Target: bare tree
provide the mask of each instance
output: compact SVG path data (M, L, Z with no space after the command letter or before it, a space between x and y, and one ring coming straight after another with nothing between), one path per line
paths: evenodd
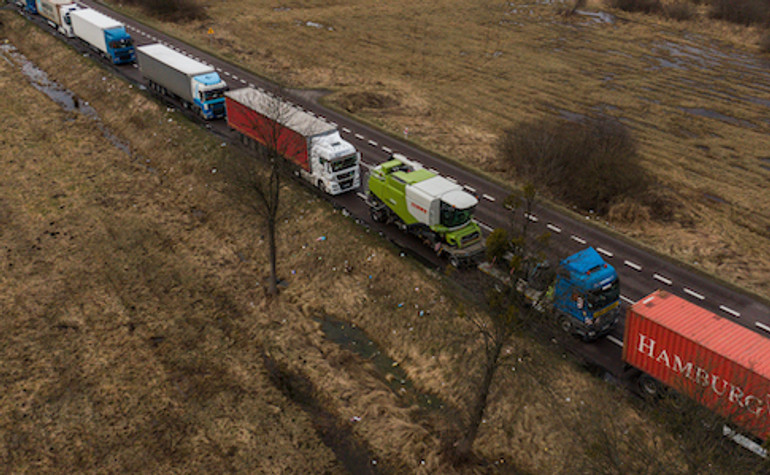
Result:
M456 461L463 462L470 460L473 446L488 403L491 388L497 369L506 363L509 358L518 358L522 356L514 349L505 347L512 344L512 337L537 317L540 300L532 300L532 294L523 292L515 284L521 279L527 279L534 263L542 260L548 241L547 235L538 236L533 239L529 234L529 217L537 200L535 186L528 185L522 191L507 198L505 203L513 212L523 208L525 216L519 226L513 225L512 239L508 237L507 231L497 229L487 242L488 248L495 246L499 258L507 258L510 269L505 284L499 283L486 293L487 315L479 317L468 315L461 309L459 313L473 324L475 338L480 338L484 352L483 356L480 381L474 391L469 408L467 420L459 440L454 444ZM539 294L545 296L545 291Z
M267 237L270 276L268 284L268 293L275 296L278 292L276 232L280 218L280 194L283 174L287 172L291 163L283 157L289 157L298 146L296 135L291 134L283 125L289 122L296 109L275 95L261 93L255 90L250 90L254 92L253 99L261 114L240 111L239 121L245 133L240 133L242 143L250 149L251 153L246 156L232 157L226 166L229 183L242 192L236 194L243 204L261 218Z

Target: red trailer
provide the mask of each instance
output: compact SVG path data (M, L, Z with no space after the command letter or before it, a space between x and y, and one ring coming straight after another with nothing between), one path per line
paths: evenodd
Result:
M658 290L634 304L627 312L623 351L623 358L625 362L665 385L688 396L763 440L767 439L770 429L770 339L665 291Z
M242 137L268 147L273 147L287 160L298 166L300 176L330 194L337 194L357 188L360 183L359 165L360 154L353 145L341 138L336 126L280 99L254 88L243 88L225 93L227 120L229 127L240 133Z

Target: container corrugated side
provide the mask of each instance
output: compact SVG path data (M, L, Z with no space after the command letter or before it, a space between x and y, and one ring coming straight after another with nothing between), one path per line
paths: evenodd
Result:
M763 439L770 435L770 340L740 325L667 292L659 290L639 301L628 310L625 326L623 357L626 362L682 393L687 395Z
M229 90L225 95L228 125L235 130L263 144L277 143L277 151L286 158L306 171L310 173L310 165L308 161L308 141L300 134L275 122L275 121L234 99Z

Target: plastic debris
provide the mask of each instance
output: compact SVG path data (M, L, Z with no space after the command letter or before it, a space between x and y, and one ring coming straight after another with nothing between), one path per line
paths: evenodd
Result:
M212 174L216 174L217 173L217 169L216 168L212 168L211 172Z
M292 269L291 272L292 275L295 275L296 274L296 270Z
M398 304L398 308L402 308L404 305L404 303L402 302Z
M315 240L318 241L325 241L327 239L326 236L320 236Z
M357 416L353 416L350 420L352 422L357 422L361 421L361 417Z

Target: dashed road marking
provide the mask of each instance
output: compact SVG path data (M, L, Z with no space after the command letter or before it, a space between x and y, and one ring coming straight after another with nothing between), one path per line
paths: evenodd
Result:
M444 178L448 179L447 180L455 184L459 183L457 181L457 180L452 177L448 176Z
M606 338L609 341L613 343L622 348L623 346L623 342L620 340L611 335L607 335Z
M378 146L378 143L377 142L373 140L370 140L368 141L369 145L376 147Z
M138 68L138 65L135 63L131 65L135 68Z
M539 220L536 216L531 214L526 213L524 214L526 218L533 222L538 222Z
M248 86L252 88L255 88L255 84L250 82L249 84L248 82Z
M387 153L392 153L393 151L389 147L383 146L380 148Z
M355 137L360 140L364 140L364 136L360 134L356 133L358 134L355 134Z
M364 193L358 192L357 191L357 196L361 198L362 200L366 200L366 195L362 194Z
M440 175L439 171L434 168L429 168L428 171L437 175Z
M599 247L596 248L597 252L601 253L610 258L614 256L615 255L611 252Z
M770 333L770 327L760 322L755 322L755 325L759 328L765 331Z
M720 304L719 308L723 311L734 316L734 317L738 318L742 315L740 313L730 308Z
M642 266L633 262L626 260L625 259L624 264L627 266L637 271L641 271L642 270Z
M245 80L241 79L240 80L242 84L246 84L247 82Z
M586 240L580 237L575 235L571 235L570 238L575 241L581 244L586 244Z
M705 300L705 296L696 292L693 290L686 287L684 287L683 290L686 293L700 300Z
M562 229L550 223L545 226L548 228L548 229L556 233L561 233Z
M232 78L235 80L239 80L239 79L236 75L232 75Z
M481 196L491 202L495 202L496 201L495 198L487 194L484 194Z
M636 302L629 298L622 295L620 295L621 300L622 300L630 305L634 305Z
M464 188L472 193L475 193L476 191L476 189L470 186L466 185L464 185Z
M351 133L351 130L349 128L343 127L342 130L346 133Z
M654 279L664 283L669 286L672 285L672 280L669 279L663 276L656 273L654 273L653 276Z
M329 122L332 126L337 127L338 125L337 123L333 121L329 121Z
M218 67L217 66L216 71L221 72L222 72L222 69Z
M482 228L489 232L492 232L493 230L494 229L490 226L486 224L479 221L477 221L478 225Z
M224 71L224 73L226 76L230 76L231 75L230 72L226 71Z

